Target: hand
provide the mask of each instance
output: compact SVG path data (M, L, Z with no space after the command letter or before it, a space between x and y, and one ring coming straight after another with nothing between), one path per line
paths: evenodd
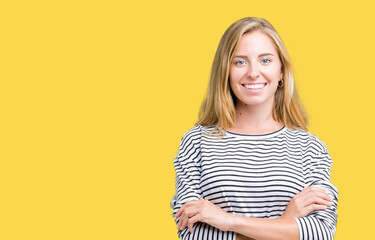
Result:
M280 218L293 218L304 217L313 211L318 210L323 210L332 205L332 199L324 189L316 187L311 186L305 188L299 193L294 196L287 206L287 207L283 214Z
M178 211L174 217L180 217L177 227L179 230L183 230L187 225L190 232L192 233L194 229L193 228L193 224L197 222L204 222L221 230L222 231L227 231L230 224L232 220L231 216L234 216L226 212L219 207L209 201L204 199L200 196L199 200L191 201L185 203Z

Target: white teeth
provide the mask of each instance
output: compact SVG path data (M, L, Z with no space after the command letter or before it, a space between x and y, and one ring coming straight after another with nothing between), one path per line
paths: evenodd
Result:
M249 85L244 85L246 88L251 89L258 89L262 88L267 84L263 83L265 84L261 84Z

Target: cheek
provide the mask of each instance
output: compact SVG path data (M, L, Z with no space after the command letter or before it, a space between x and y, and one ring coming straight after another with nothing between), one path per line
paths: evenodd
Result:
M234 84L236 81L237 77L235 73L235 71L231 70L230 69L229 78L229 83L232 89L233 89Z
M232 76L230 76L229 82L230 90L231 88L232 92L236 92L236 86L235 82L232 78Z
M281 70L277 69L270 69L262 72L263 76L269 80L271 82L278 82L282 76Z
M229 75L230 77L231 82L237 82L241 80L246 73L246 70L242 69L238 69L232 68L230 71Z
M235 72L231 67L229 75L230 81L231 83L235 78Z

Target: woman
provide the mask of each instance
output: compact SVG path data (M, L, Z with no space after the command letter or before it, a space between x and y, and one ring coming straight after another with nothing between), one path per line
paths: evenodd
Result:
M176 192L171 202L178 229L178 234L181 239L254 239L266 240L271 239L333 239L336 228L338 191L330 182L330 170L332 163L325 144L314 135L307 132L307 119L296 92L291 64L286 49L275 29L265 19L245 18L234 23L227 29L220 42L214 59L207 97L201 107L200 119L194 127L185 134L181 141L178 153L174 161L176 173Z

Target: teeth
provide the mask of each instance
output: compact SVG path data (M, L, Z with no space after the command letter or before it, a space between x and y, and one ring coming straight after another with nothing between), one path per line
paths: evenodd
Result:
M254 85L244 85L246 88L251 89L258 89L262 88L267 84L256 84Z

